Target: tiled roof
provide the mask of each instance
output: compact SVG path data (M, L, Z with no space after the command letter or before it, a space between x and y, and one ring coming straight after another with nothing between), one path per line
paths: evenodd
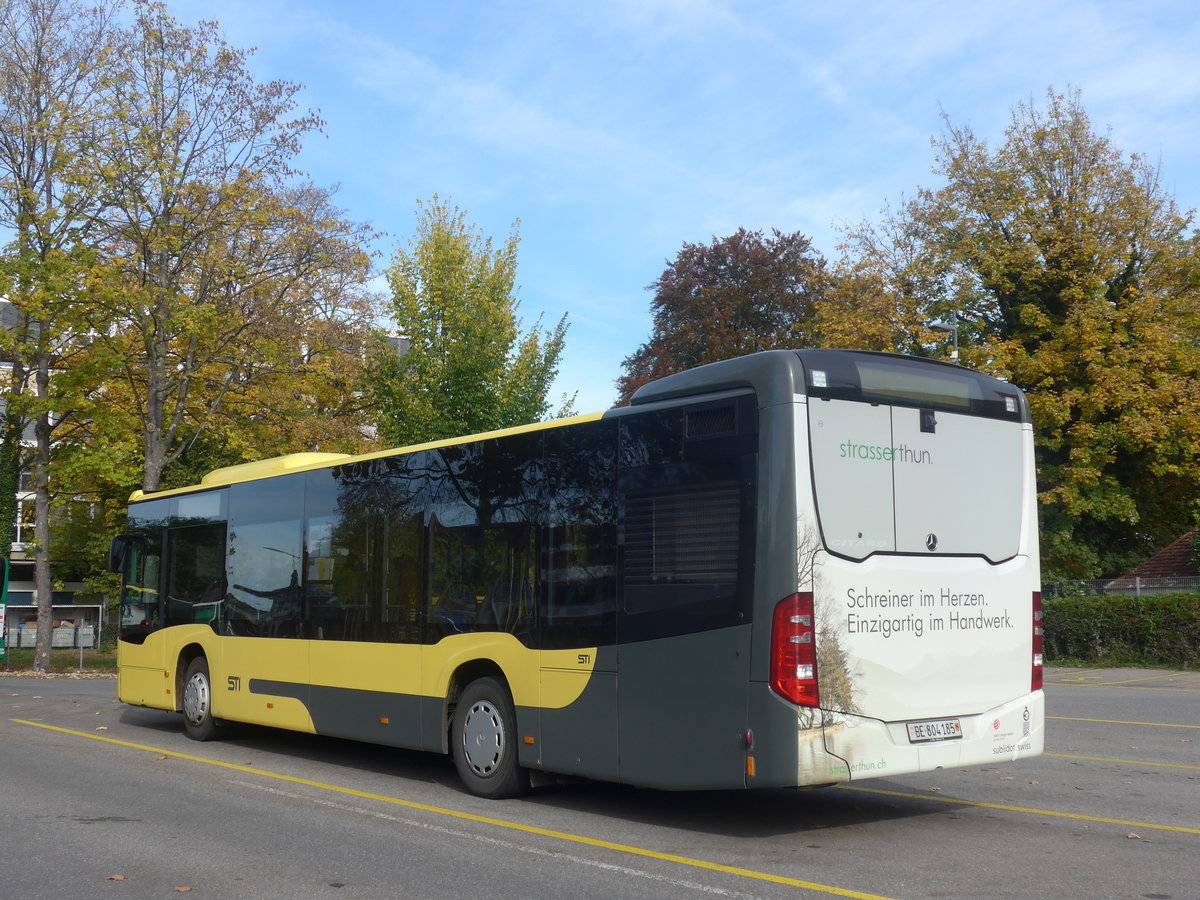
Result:
M1158 553L1125 574L1121 578L1130 578L1134 577L1149 578L1196 576L1198 572L1195 564L1196 550L1193 545L1193 541L1200 532L1193 530L1188 532L1170 544Z

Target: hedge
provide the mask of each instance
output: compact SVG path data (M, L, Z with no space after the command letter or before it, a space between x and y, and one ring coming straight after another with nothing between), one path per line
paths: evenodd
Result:
M1091 665L1166 667L1187 669L1200 667L1200 594L1164 594L1137 596L1065 596L1044 600L1045 654L1048 663L1083 663Z

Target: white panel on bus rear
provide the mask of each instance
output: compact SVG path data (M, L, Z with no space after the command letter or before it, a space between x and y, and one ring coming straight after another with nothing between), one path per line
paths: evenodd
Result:
M823 542L833 552L860 559L877 552L895 551L892 474L893 442L889 407L841 400L810 398L808 404L809 430L812 452L813 479Z
M892 407L894 449L896 548L900 553L980 554L996 563L1018 553L1024 497L1021 461L1023 436L1020 423L947 412Z
M1030 693L1031 667L1032 591L1037 590L1036 562L1022 555L996 566L979 557L875 556L861 563L820 554L815 567L814 592L818 623L818 673L822 707L892 722L977 714Z

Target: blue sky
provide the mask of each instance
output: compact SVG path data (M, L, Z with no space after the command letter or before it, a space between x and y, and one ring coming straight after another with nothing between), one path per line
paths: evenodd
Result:
M822 2L733 2L690 0L356 2L352 0L167 0L179 20L217 19L232 45L258 48L250 66L258 78L302 82L301 101L326 119L325 135L310 138L298 164L320 185L340 185L338 201L351 217L380 229L380 268L413 231L415 203L436 194L467 211L468 219L500 242L520 219L520 312L528 325L541 313L551 325L565 312L571 324L555 394L579 392L575 411L590 412L611 406L621 361L649 336L649 285L685 242L705 242L745 228L804 232L831 261L838 254L839 226L876 218L883 205L936 182L929 139L941 131L941 111L993 143L1001 139L1013 104L1077 86L1096 126L1109 128L1118 148L1148 155L1185 210L1200 204L1200 11L1184 2Z

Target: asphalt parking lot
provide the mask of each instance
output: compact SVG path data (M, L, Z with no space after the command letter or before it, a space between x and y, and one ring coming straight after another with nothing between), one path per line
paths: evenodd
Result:
M806 791L667 793L585 782L549 786L516 801L488 802L463 793L450 763L441 757L262 729L243 729L226 741L198 744L182 737L178 715L119 705L113 680L0 678L0 744L5 748L1 895L25 897L176 897L179 889L205 897L464 897L483 891L490 897L962 897L1128 898L1174 900L1200 896L1200 672L1052 669L1047 671L1047 749L1042 758Z

